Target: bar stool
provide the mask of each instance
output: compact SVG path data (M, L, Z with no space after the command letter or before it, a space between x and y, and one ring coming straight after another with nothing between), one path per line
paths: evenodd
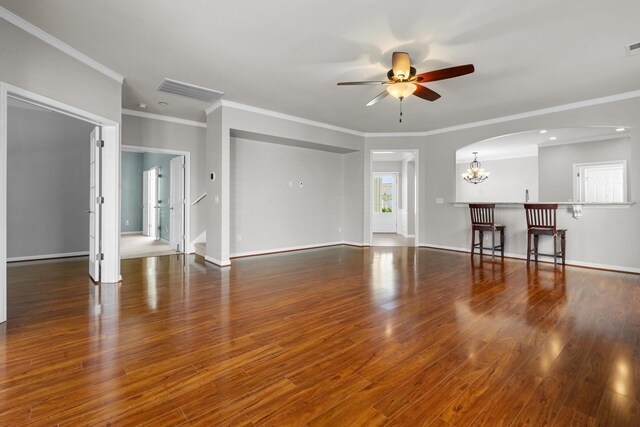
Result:
M529 264L531 255L534 254L536 263L538 260L538 240L540 235L548 235L553 236L553 254L539 254L546 256L552 256L554 260L554 265L557 264L557 259L561 257L562 265L565 265L566 229L558 229L556 223L556 215L558 204L534 204L530 203L525 205L527 224L527 264ZM561 242L561 251L557 251L557 237L560 236ZM533 252L531 249L531 236L534 236L534 247Z
M496 224L494 220L494 216L495 204L469 204L471 217L472 233L472 242L471 255L475 255L475 248L479 247L481 257L484 250L483 243L484 232L487 231L492 233L492 260L495 256L495 251L500 250L501 254L501 258L504 258L504 234L505 226ZM495 233L500 232L500 245L495 245ZM475 242L476 231L478 231L479 237L479 243Z

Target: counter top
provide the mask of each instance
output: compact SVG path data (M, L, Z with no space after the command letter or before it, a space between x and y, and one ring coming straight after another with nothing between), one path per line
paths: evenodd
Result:
M603 203L598 203L592 202L588 203L584 202L528 202L531 203L554 203L560 206L565 206L570 207L574 206L593 207L600 207L607 208L605 207L618 208L628 208L636 203L634 202ZM467 207L471 203L495 203L497 207L523 207L525 203L523 202L453 202L449 203L457 207Z

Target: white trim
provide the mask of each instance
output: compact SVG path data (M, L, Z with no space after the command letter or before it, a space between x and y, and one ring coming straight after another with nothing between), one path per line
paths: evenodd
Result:
M133 235L137 234L142 235L142 230L138 231L134 231L120 232L121 235Z
M332 246L341 245L345 243L342 241L336 241L332 242L329 242L306 245L295 246L280 248L276 248L263 250L242 252L230 254L230 258L247 257L252 256L269 254L273 254L281 252L294 251Z
M264 115L272 117L291 121L307 125L319 127L335 131L363 137L366 133L329 124L295 116L270 110L239 103L225 100L219 100L204 111L207 115L214 111L222 106L250 112Z
M368 247L371 245L361 242L343 241L342 244L345 245L361 247Z
M422 132L394 132L372 133L365 133L365 137L396 137L427 136L434 135L483 126L538 116L559 112L587 107L629 99L640 97L640 90L627 92L609 96L587 100L551 107L505 116L453 126Z
M139 111L127 109L122 108L122 115L132 116L151 119L174 123L185 125L198 127L205 128L207 127L206 123L202 122L184 119L179 118L171 116L162 115Z
M219 267L227 267L231 266L231 262L230 260L222 261L212 257L205 255L204 258L207 261Z
M223 100L222 99L218 99L211 105L205 109L205 115L207 115L221 107L223 104L222 105Z
M0 17L10 23L46 43L68 55L90 67L122 84L124 80L123 76L72 47L17 15L0 6Z
M88 256L90 252L86 251L82 251L80 252L60 253L54 254L50 254L27 256L15 257L7 258L7 262L11 262L34 261L48 259L64 258Z
M368 230L364 229L365 241L368 237L369 243L365 242L365 246L372 246L373 238L372 223L373 225L373 176L375 172L373 172L373 165L374 161L373 156L374 151L410 152L414 155L415 169L414 175L415 183L415 207L414 230L414 235L419 235L420 219L420 174L420 148L392 148L388 149L382 148L371 148L364 153L368 153L369 159L369 168L368 175L365 170L365 193L368 188L368 204L366 198L366 193L364 199L364 207L363 224L366 223L366 216L369 215L369 219ZM414 242L414 246L418 248L417 238Z
M543 115L625 100L640 97L640 90L636 90L599 98L590 99L526 112L473 122L428 131L412 132L363 132L282 113L266 109L220 99L204 110L207 115L223 106L229 107L305 124L363 137L417 137L434 135L467 129Z
M148 152L164 154L179 155L184 156L185 160L185 192L184 197L185 203L185 216L184 220L185 232L185 247L183 253L192 253L196 250L191 242L187 248L187 243L190 238L191 228L191 204L189 200L191 192L191 165L190 152L186 151L160 148L145 146L121 145L121 151L141 153Z
M578 261L570 260L566 260L566 265L569 266L583 267L601 269L630 273L640 274L640 268L613 265ZM450 250L461 252L470 253L470 249L466 248L424 243L420 243L420 247L426 248ZM514 258L522 260L526 260L526 256L521 254L509 253L504 253L505 257Z
M26 100L94 124L102 126L102 138L105 142L103 153L102 184L102 194L105 199L102 209L101 233L102 237L102 250L104 257L101 266L101 283L114 283L121 280L120 269L119 239L120 223L120 193L119 182L120 160L120 123L114 121L29 91L7 83L0 81L0 214L0 323L6 321L6 307L7 303L6 294L7 281L6 270L6 205L7 119L7 100L9 96Z

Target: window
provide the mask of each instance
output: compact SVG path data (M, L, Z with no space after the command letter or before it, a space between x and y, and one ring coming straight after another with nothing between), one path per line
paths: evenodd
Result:
M574 164L574 200L586 203L619 203L626 202L627 187L626 176L626 161L615 161L611 162L607 162Z
M374 179L374 213L389 213L393 212L393 202L394 180L394 176L388 175L376 176Z

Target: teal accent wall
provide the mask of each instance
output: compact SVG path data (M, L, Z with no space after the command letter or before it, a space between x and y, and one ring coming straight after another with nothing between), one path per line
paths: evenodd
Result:
M142 232L143 177L143 153L126 152L122 152L121 159L121 232Z
M143 153L142 164L142 170L145 171L158 166L160 176L158 180L159 206L159 214L160 238L168 241L170 237L170 212L169 208L170 186L170 163L171 159L178 156L166 154L152 153ZM140 181L142 184L142 177Z

